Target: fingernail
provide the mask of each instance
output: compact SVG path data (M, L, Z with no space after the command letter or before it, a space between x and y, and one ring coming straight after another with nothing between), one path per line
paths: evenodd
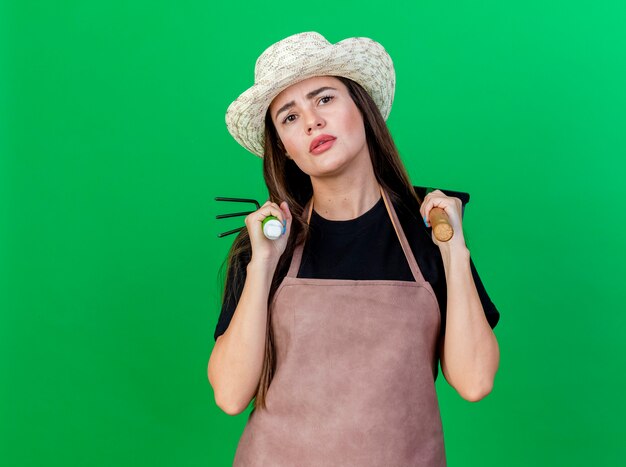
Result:
M283 229L282 233L285 234L286 232L286 220L283 220Z
M427 226L428 228L428 223L425 215L424 218L423 218L425 226Z

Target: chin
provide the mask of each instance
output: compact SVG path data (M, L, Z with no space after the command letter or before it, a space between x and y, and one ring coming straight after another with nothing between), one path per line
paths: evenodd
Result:
M336 169L345 164L343 158L335 154L330 154L324 153L315 157L311 162L311 167L314 171L316 169L325 171L331 169L332 170Z

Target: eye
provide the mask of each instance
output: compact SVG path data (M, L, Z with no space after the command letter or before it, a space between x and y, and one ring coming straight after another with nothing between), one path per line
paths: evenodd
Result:
M296 116L294 114L290 114L285 117L286 118L282 121L283 125L285 123L293 122L294 121Z
M324 104L325 104L331 101L334 97L335 96L327 95L326 96L322 96L319 101L319 103Z

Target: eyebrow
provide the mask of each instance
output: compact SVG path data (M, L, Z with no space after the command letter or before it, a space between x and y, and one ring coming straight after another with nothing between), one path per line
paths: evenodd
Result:
M306 99L311 99L323 92L327 90L337 90L337 89L329 86L325 86L310 92L306 95ZM277 111L275 115L275 119L277 119L279 114L289 109L295 105L295 101L290 101L284 105Z

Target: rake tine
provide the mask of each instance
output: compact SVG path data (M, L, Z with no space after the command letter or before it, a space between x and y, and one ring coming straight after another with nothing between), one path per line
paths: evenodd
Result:
M225 236L233 234L242 230L245 227L242 227L235 229L225 232L218 234L218 237L221 238Z
M218 201L240 202L254 203L256 205L257 211L260 207L260 204L254 199L241 198L221 197L215 197L215 200Z
M255 211L248 211L246 212L239 212L230 214L226 214L216 215L216 219L220 219L234 217L242 216L250 214Z

